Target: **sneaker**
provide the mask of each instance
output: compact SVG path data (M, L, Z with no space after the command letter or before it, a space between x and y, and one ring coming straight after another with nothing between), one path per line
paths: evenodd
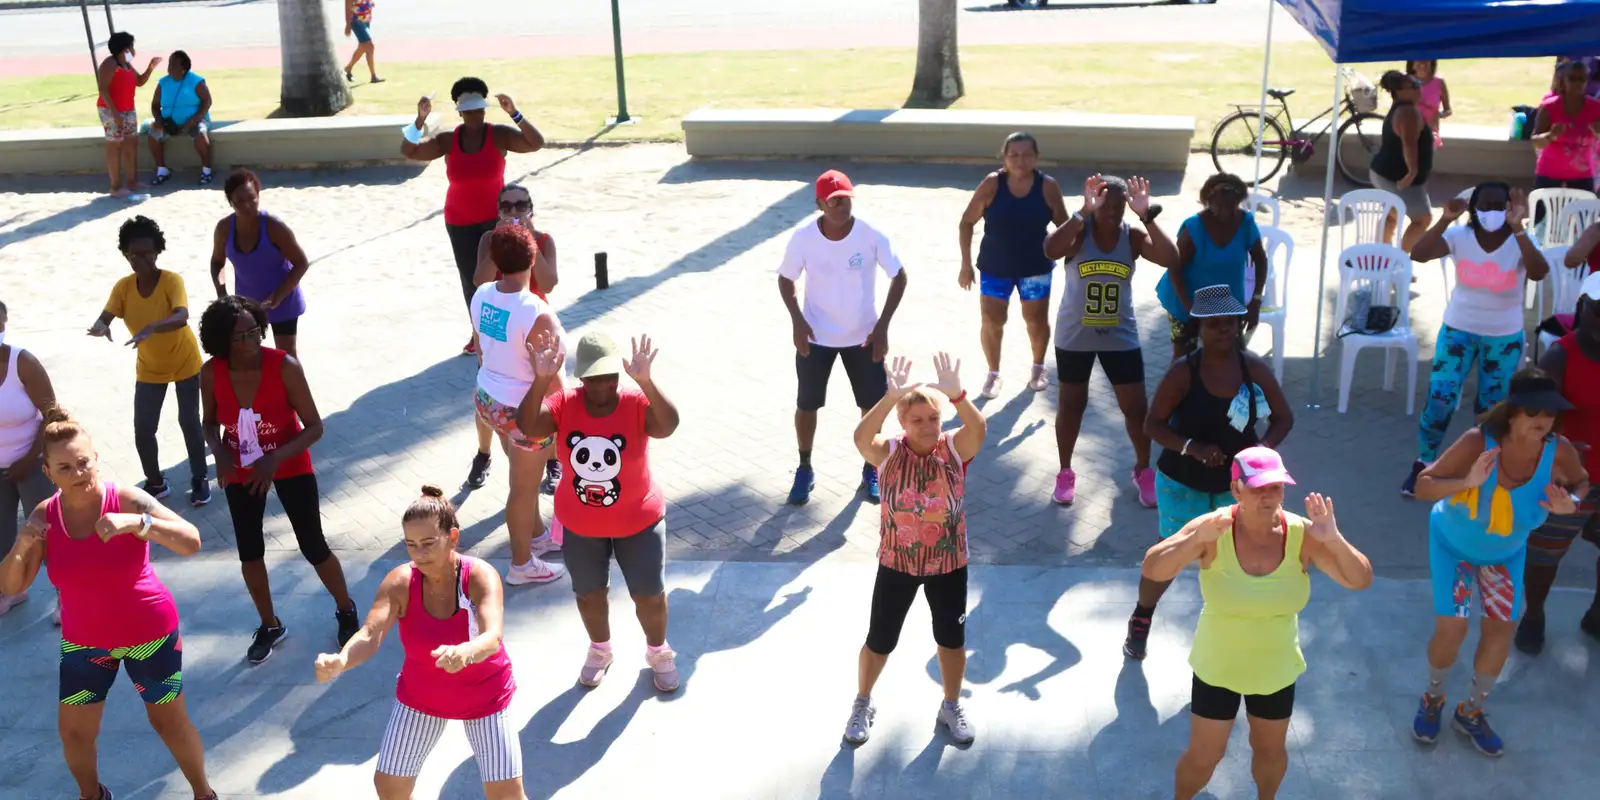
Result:
M853 703L851 713L843 737L844 741L853 745L860 745L866 742L870 737L870 729L874 722L876 710L869 697L857 697Z
M477 345L475 339L469 338L469 339L462 349L460 354L463 356L476 356L478 352Z
M60 605L58 596L57 602L51 613L51 618L53 626L58 627L62 626Z
M1155 485L1155 471L1152 467L1141 470L1134 469L1133 479L1138 491L1140 504L1146 508L1157 508L1157 499Z
M653 684L658 691L668 693L676 691L680 685L680 677L675 662L675 654L670 648L656 652L647 652L646 660L653 672Z
M195 481L192 481L189 496L189 501L191 505L197 507L206 505L212 500L212 494L208 480L203 479Z
M1470 739L1475 749L1486 756L1499 757L1503 752L1503 741L1491 728L1482 709L1467 710L1464 703L1458 703L1452 722L1452 728Z
M815 484L814 470L808 465L801 465L796 469L793 483L786 502L791 505L802 505L808 502L810 494Z
M545 534L535 539L531 543L532 555L536 558L540 558L549 553L559 551L562 547L555 534L555 529L561 526L559 521L552 519L550 526Z
M170 485L163 480L153 484L148 480L140 484L140 488L142 489L153 498L158 499L164 498L170 494Z
M336 610L337 632L337 640L341 650L350 639L361 629L362 623L358 616L357 610L353 607L348 610Z
M1526 654L1535 656L1541 653L1545 640L1545 617L1524 616L1517 628L1515 634L1514 642L1516 649Z
M598 686L612 663L613 657L609 649L601 649L591 645L588 652L578 680L581 685L592 688Z
M1034 365L1031 370L1030 379L1027 386L1032 392L1043 392L1048 386L1048 375L1047 368L1042 365Z
M511 585L542 584L559 580L566 572L564 565L548 563L535 556L526 565L512 565L508 571L504 582Z
M198 185L204 186L212 183L215 177L214 172L208 171L203 171L198 180Z
M24 603L28 598L28 593L25 591L14 595L6 595L0 594L0 617L7 613L13 608Z
M859 488L864 491L864 500L870 504L876 505L880 503L881 497L878 472L876 468L870 465L863 465L862 480Z
M998 372L989 372L986 378L979 396L985 398L992 399L997 397L1000 391L1002 384L1002 380Z
M482 488L486 483L492 458L490 453L481 452L474 455L466 482L467 487L474 490Z
M281 620L275 620L280 623L275 627L261 626L256 629L253 640L247 651L247 661L253 665L258 665L266 661L271 655L273 650L287 635L286 626L282 625Z
M1074 501L1076 476L1072 469L1068 468L1060 471L1056 477L1056 483L1052 498L1055 503L1063 505L1071 505Z
M344 74L347 82L353 83L355 80L352 72L347 70Z
M1580 629L1587 634L1597 639L1600 639L1600 605L1592 608L1580 619Z
M114 800L114 796L110 789L102 784L99 788L98 800ZM80 800L85 800L81 797L80 795Z
M1135 660L1143 660L1146 655L1146 647L1151 621L1151 617L1130 616L1127 628L1127 635L1123 647L1125 657Z
M1428 465L1427 463L1417 459L1412 465L1410 473L1403 483L1401 489L1401 496L1408 498L1414 498L1416 482L1421 473Z
M1413 727L1413 736L1419 742L1426 744L1434 744L1441 730L1444 696L1434 697L1424 692L1415 717Z
M158 168L151 182L153 186L160 186L167 182L171 177L171 173L165 168Z
M975 730L968 719L962 706L958 702L953 706L946 704L941 704L937 719L938 723L946 727L954 741L959 744L969 744L975 740Z
M377 84L385 82L386 79L379 77L374 75L370 77L369 84Z
M546 472L544 480L540 483L540 492L545 495L550 496L554 495L562 477L562 465L560 461L553 458L546 463Z

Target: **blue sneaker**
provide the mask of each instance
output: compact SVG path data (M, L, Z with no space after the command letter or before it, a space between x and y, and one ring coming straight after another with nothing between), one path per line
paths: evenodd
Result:
M864 465L860 489L864 490L866 502L876 505L880 503L881 497L878 472L876 468L870 465Z
M796 470L793 484L788 496L787 503L791 505L802 505L807 503L811 492L815 484L814 470L808 465L801 465Z
M1499 757L1503 751L1503 742L1488 724L1485 714L1481 709L1466 711L1464 703L1460 703L1454 713L1453 726L1458 732L1468 737L1475 748L1482 754L1493 757Z
M1444 701L1444 696L1434 697L1424 693L1413 724L1413 735L1416 740L1425 744L1435 744L1441 730L1442 712Z

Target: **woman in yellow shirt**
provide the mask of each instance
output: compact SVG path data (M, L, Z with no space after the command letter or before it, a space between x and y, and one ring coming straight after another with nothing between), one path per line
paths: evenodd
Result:
M1246 708L1253 758L1252 771L1261 800L1275 798L1288 764L1286 741L1297 679L1306 668L1298 637L1298 615L1310 597L1309 570L1314 565L1347 589L1366 589L1372 582L1371 562L1340 535L1331 500L1314 493L1306 499L1306 519L1283 510L1284 486L1293 483L1278 453L1267 447L1251 447L1236 454L1231 467L1231 491L1237 504L1201 515L1149 551L1143 563L1143 576L1154 581L1171 581L1190 563L1199 562L1203 604L1189 662L1193 670L1190 744L1177 763L1174 794L1177 800L1190 800L1204 788L1223 757L1241 702Z
M197 506L209 502L211 495L207 474L205 444L199 410L200 371L202 360L196 337L188 325L189 315L185 285L179 274L157 268L157 258L165 248L165 237L155 220L139 215L123 223L119 231L119 249L134 271L116 283L102 313L87 333L112 341L110 322L121 317L131 337L126 345L137 349L134 413L135 444L146 479L143 489L156 498L165 497L170 491L161 468L156 437L168 384L175 385L180 428L186 443L191 479L190 503Z

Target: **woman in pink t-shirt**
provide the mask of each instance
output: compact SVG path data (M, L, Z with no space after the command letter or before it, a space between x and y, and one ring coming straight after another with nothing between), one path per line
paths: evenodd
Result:
M1585 92L1588 80L1587 68L1582 61L1569 61L1558 66L1556 90L1542 102L1531 141L1538 152L1534 188L1570 188L1595 191L1594 167L1596 136L1600 129L1600 101L1587 96Z
M396 698L376 764L375 785L381 799L411 798L419 771L451 720L461 720L478 766L486 800L524 800L521 745L505 714L516 690L511 663L502 642L503 586L495 569L484 561L458 553L460 532L456 510L438 486L426 485L402 515L404 543L411 562L395 568L385 576L363 627L335 654L321 653L314 662L318 682L327 682L374 656L389 630L398 625L405 656L397 683Z
M182 651L175 600L150 566L149 553L151 541L187 557L201 546L198 530L135 486L120 486L100 480L96 450L88 432L57 405L44 413L42 460L45 472L59 491L33 511L15 545L0 564L0 593L17 594L27 589L48 559L48 578L59 592L62 628L58 725L66 762L83 798L111 800L112 792L100 783L96 748L106 698L120 668L124 667L145 703L150 724L163 739L197 798L216 798L206 778L202 741L187 712L183 690Z

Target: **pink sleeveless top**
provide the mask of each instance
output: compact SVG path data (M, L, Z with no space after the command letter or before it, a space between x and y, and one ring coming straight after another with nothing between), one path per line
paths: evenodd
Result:
M160 639L176 630L179 620L174 598L153 571L149 558L149 543L130 534L120 534L105 542L93 533L86 539L74 539L68 535L62 515L59 491L46 502L48 529L46 544L48 578L59 592L63 640L76 645L104 649L132 647ZM101 514L120 513L120 502L115 484L104 482Z
M455 613L445 620L434 619L426 610L422 595L423 575L413 564L408 588L409 598L406 613L399 619L399 630L405 656L397 686L397 698L401 703L425 714L445 719L468 720L490 716L505 709L510 703L516 688L510 661L503 644L492 657L453 674L440 669L431 653L440 646L463 644L479 634L476 615L467 590L471 570L475 568L491 569L485 562L468 556L460 556L460 580Z
M929 455L919 455L912 451L904 436L890 442L890 455L879 468L881 496L880 564L898 572L919 577L943 575L968 565L967 535L964 510L965 468L955 451L951 433L943 432Z
M1417 105L1426 123L1434 133L1435 143L1436 148L1442 146L1442 137L1440 133L1440 116L1443 98L1444 83L1440 78L1435 77L1420 85L1420 96Z

